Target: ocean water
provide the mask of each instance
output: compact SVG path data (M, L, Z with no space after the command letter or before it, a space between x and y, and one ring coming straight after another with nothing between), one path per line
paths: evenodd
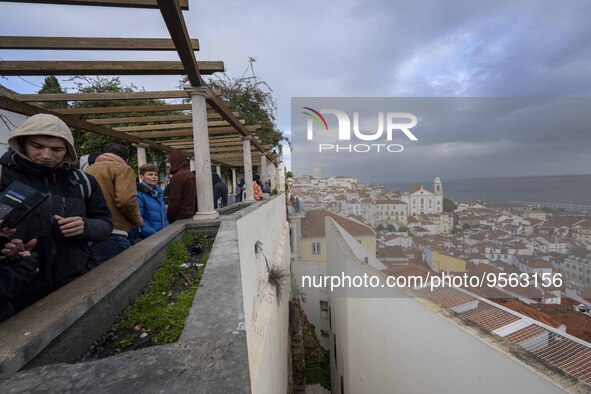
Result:
M519 201L591 205L591 175L565 175L561 176L546 176L476 179L448 180L442 179L444 196L457 201L468 201L483 200L491 202L498 202ZM428 182L406 183L396 183L384 185L390 189L397 191L407 190L420 183L428 190L432 190L432 181Z

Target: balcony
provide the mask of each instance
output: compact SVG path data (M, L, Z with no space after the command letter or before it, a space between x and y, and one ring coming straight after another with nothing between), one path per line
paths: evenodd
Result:
M0 374L0 392L90 392L180 392L278 393L288 391L288 321L289 287L281 288L282 297L277 296L278 289L270 283L268 268L289 273L289 237L284 194L256 203L215 220L200 222L188 220L175 223L58 290L0 325ZM162 259L170 242L190 230L209 233L217 231L208 262L180 338L176 343L146 348L113 356L101 360L79 363L75 362L101 334L109 329L115 318L144 288Z

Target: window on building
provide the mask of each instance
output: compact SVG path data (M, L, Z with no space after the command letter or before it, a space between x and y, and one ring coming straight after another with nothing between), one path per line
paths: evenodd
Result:
M322 338L329 338L329 332L325 330L322 329L320 330Z
M313 242L312 245L312 254L318 255L321 254L321 246L320 242Z

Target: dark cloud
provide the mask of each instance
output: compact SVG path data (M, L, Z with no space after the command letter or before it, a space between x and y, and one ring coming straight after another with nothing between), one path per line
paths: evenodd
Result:
M292 158L293 169L296 174L311 173L311 168L318 162L326 176L350 175L380 183L409 182L418 179L429 179L438 176L448 179L511 176L576 174L589 173L591 141L588 135L588 114L591 109L591 98L469 98L341 99L300 98L293 101L294 120L292 128L294 150ZM381 139L369 142L353 138L349 141L337 141L338 123L333 115L325 114L330 131L315 129L313 142L306 139L307 116L300 113L303 106L310 106L316 109L342 109L352 119L354 111L360 112L360 129L372 133L377 129L377 111L403 111L417 115L419 122L412 130L419 141L410 141L398 131L389 143L383 134ZM351 144L400 143L405 147L401 153L376 153L375 146L370 153L349 153L347 149L318 151L321 143L347 147Z
M546 97L591 95L591 2L584 0L561 2L550 0L510 0L488 1L453 0L392 1L347 0L335 2L302 1L298 2L256 1L246 2L236 0L220 2L191 2L191 9L184 13L191 36L201 39L201 51L196 55L203 60L224 60L229 75L240 76L245 72L248 57L257 57L256 73L272 87L277 100L279 127L290 133L290 97L423 96L439 97L476 96ZM569 136L566 140L556 139L556 132L541 121L533 122L537 111L548 111L539 103L533 108L503 108L495 124L513 125L514 129L493 127L482 120L451 120L463 112L459 109L443 111L432 118L422 118L424 124L446 124L440 130L425 133L419 151L424 156L411 159L404 170L408 179L421 176L432 168L444 170L455 177L468 172L509 173L510 169L525 174L580 172L589 167L589 160L578 151L589 148L584 129L570 127L573 109L566 107L554 116L562 119ZM36 4L3 3L0 15L0 35L104 36L168 37L167 30L158 11L99 7L70 7ZM175 59L175 53L77 53L65 55L72 59ZM468 168L457 163L458 159L446 158L443 163L438 156L453 146L462 146L483 156ZM175 88L178 78L124 77L148 90ZM573 154L554 163L550 160L533 167L527 161L551 153L559 146ZM487 161L486 144L511 152L515 149L524 162L520 165L496 153ZM13 77L0 82L24 93L37 89ZM529 127L521 127L512 114L518 111L531 111ZM6 59L29 59L31 54L4 50L0 55ZM57 53L45 52L47 58L60 58Z

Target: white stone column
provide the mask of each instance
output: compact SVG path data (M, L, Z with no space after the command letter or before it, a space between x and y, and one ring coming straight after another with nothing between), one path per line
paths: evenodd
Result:
M190 167L190 171L195 171L195 159L190 159L189 161Z
M269 169L269 173L271 181L271 191L276 188L277 188L277 184L276 169L275 164L274 162L270 162Z
M192 101L193 141L194 147L196 179L198 206L198 212L194 215L194 220L208 220L217 218L219 214L215 209L213 199L213 191L211 169L211 163L207 123L206 102L206 98L212 97L207 87L191 87L185 89L191 97Z
M253 179L252 163L251 150L251 146L250 142L253 137L247 136L249 137L242 137L243 144L244 166L244 175L245 181L246 195L245 202L254 202Z
M237 184L236 168L232 168L232 186L231 193L235 195Z
M138 176L139 174L139 168L143 165L147 163L146 156L146 149L147 145L143 143L137 143L139 144L134 144L132 145L136 147L137 152L138 168Z
M217 173L220 177L221 179L221 165L217 164L219 165L216 165L216 171Z
M264 185L265 184L267 177L268 173L267 168L267 159L264 153L262 153L261 155L261 159L260 172L259 172L261 183L262 181Z
M278 182L277 189L279 193L284 192L285 190L285 172L284 163L280 160L278 167Z

